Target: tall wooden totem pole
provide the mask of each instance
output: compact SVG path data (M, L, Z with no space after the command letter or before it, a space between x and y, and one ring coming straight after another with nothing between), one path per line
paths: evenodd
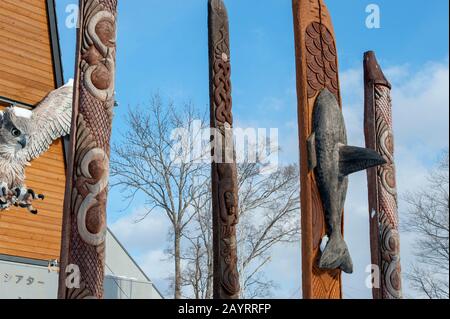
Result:
M332 24L328 10L322 0L293 0L294 24L296 47L299 137L300 142L302 250L302 281L304 298L333 299L342 298L341 271L353 273L353 265L349 250L343 238L343 212L348 184L348 175L358 171L382 164L386 161L374 150L347 145L347 136L341 104L341 95L339 85L337 53Z
M341 97L339 88L338 67L337 55L333 28L329 13L322 0L293 0L294 27L296 48L297 78L298 110L300 149L301 184L302 240L302 281L304 298L337 299L342 298L341 283L341 273L340 269L328 270L319 269L316 261L320 253L320 247L321 241L326 231L324 213L321 199L315 176L308 162L308 139L313 132L312 123L313 111L316 98L323 88L327 88L335 97L340 104Z
M214 132L212 144L214 148L212 168L213 243L214 255L214 276L213 290L215 299L238 299L240 290L239 279L237 267L236 228L238 221L238 199L236 167L233 140L231 133L233 123L231 94L229 28L226 8L222 0L209 0L208 5L209 39L210 89L210 112L211 128Z
M377 151L384 157L387 163L376 168L369 169L367 173L368 177L370 232L372 262L378 269L374 273L373 298L378 299L397 299L402 298L400 257L400 241L398 227L399 222L397 210L397 199L394 157L394 144L392 122L391 86L382 71L376 59L374 52L366 52L364 56L365 108L365 126L366 146Z
M77 35L77 51L72 122L68 171L64 208L60 275L58 297L65 299L81 299L102 298L105 260L106 214L107 189L109 173L110 138L113 115L116 43L116 18L117 0L80 0L79 28Z

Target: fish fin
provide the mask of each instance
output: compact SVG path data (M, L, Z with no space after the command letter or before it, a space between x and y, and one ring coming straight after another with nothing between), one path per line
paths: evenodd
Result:
M319 268L332 270L335 269L340 269L346 273L353 274L353 265L351 257L347 246L345 242L341 236L332 236L332 237L326 246L319 261Z
M315 138L315 133L313 133L308 137L307 141L308 157L308 167L310 171L314 170L317 165L316 147Z
M373 167L380 165L386 164L386 160L379 154L375 151L371 149L351 146L344 146L344 145L339 148L339 156L340 176L347 176L353 173L367 169Z

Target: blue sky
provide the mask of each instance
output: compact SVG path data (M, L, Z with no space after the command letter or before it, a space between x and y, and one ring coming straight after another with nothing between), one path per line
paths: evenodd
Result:
M365 50L375 50L380 62L392 80L398 104L394 104L400 186L405 179L405 188L421 185L424 176L442 149L448 147L448 0L443 0L327 0L327 4L332 16L337 40L345 114L351 143L363 145L362 118L362 55ZM191 100L198 108L208 110L207 0L119 0L117 68L117 99L120 105L116 110L113 139L118 142L118 132L123 129L122 119L127 107L148 101L152 93L158 92L179 102ZM280 130L280 142L283 149L282 162L298 161L297 151L295 69L292 13L290 0L227 0L230 25L234 114L239 126L276 127ZM371 292L364 287L364 263L368 260L366 231L364 217L366 213L365 175L360 174L352 178L346 209L358 211L353 223L346 227L347 233L355 229L349 244L361 255L361 270L350 279L345 278L347 297L367 298ZM298 296L300 260L280 255L284 262L271 264L266 272L281 284L275 295L282 297ZM73 76L74 63L75 29L65 26L67 5L78 3L74 0L56 0L64 69L66 80ZM113 225L127 220L118 192L113 190L110 195L108 212L109 222ZM118 237L123 240L137 260L145 264L148 256L156 256L157 246L150 252L131 244L137 241L126 234L121 235L118 227ZM366 6L372 3L379 5L381 12L381 29L366 29ZM408 235L405 235L405 259L410 261L412 254ZM292 269L292 277L277 277L277 272ZM157 266L152 264L147 267L150 278L159 277L152 273ZM130 208L129 212L137 211L143 202L136 201ZM358 245L357 233L365 238L362 244ZM165 285L164 278L154 279L160 285ZM298 254L298 247L290 247L292 254ZM434 128L433 136L428 131L432 124ZM427 94L420 92L425 85Z

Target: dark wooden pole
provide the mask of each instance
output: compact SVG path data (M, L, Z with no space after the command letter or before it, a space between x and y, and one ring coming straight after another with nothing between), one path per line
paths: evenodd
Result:
M298 114L301 179L301 215L302 237L302 274L303 298L338 299L342 297L341 284L341 270L323 270L318 268L318 259L320 255L320 247L321 241L326 232L323 207L314 173L308 166L308 139L312 132L312 117L314 105L318 95L324 87L329 90L341 104L338 74L338 62L333 28L329 12L322 0L293 0L293 8L297 74Z
M74 92L72 124L63 219L62 240L58 298L69 299L103 298L104 267L105 263L106 209L111 129L113 116L116 42L116 18L117 0L80 0L79 28L77 34L77 53Z
M236 227L238 220L238 199L236 167L232 138L230 140L231 129L233 124L231 90L229 33L228 18L226 8L222 0L208 0L209 43L210 83L210 100L211 128L218 133L213 135L214 157L212 165L213 242L214 256L214 267L213 294L215 299L238 299L240 290L237 266Z
M374 272L374 279L373 295L374 299L397 299L402 298L400 257L400 241L398 227L397 199L392 122L391 86L382 71L376 59L374 52L366 52L364 56L365 108L365 127L366 147L377 151L387 162L384 166L368 169L368 176L370 235L372 263L380 270Z

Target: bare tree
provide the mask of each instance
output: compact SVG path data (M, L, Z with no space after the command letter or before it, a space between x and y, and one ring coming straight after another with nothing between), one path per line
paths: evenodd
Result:
M187 242L187 248L181 257L188 262L183 272L183 286L188 289L186 296L191 296L195 299L213 299L213 251L212 216L211 183L204 184L204 185L204 191L197 196L193 203L195 214L194 222L190 226L192 231L183 233L183 236Z
M269 297L273 288L276 286L274 282L266 279L263 269L271 260L274 245L300 242L300 220L299 175L298 167L294 165L279 168L276 172L266 175L259 174L261 168L259 164L248 163L240 166L239 171L240 217L240 223L238 229L239 264L241 288L241 297L250 299L254 298Z
M407 274L412 287L421 294L431 299L449 299L449 155L447 151L436 169L430 173L427 185L420 190L416 192L408 194L405 199L410 208L408 218L405 227L408 231L413 232L418 236L415 254L417 257L417 262Z
M170 237L174 242L167 251L174 259L175 270L172 284L176 300L183 297L201 299L210 299L213 295L213 261L210 164L204 161L204 149L202 144L200 154L190 153L202 137L194 136L178 141L173 139L173 131L181 127L191 132L196 120L200 119L200 127L205 128L204 116L199 116L189 104L180 109L169 103L164 106L162 100L157 94L145 108L137 107L129 110L126 118L127 128L122 134L121 144L113 145L111 165L111 187L121 187L124 198L131 203L139 193L146 199L147 211L142 220L152 213L163 212L171 222ZM270 174L261 174L261 170L265 168L265 163L259 162L238 165L238 178L240 201L240 223L237 230L239 253L239 265L242 297L246 298L267 297L275 283L265 278L263 268L269 263L272 249L276 244L287 242L299 241L299 185L298 168L294 166L283 167ZM180 141L182 145L182 154L174 154ZM199 156L193 159L192 154Z
M246 163L238 165L238 178L240 217L237 229L238 263L241 287L241 298L258 298L270 296L272 289L277 285L272 281L267 279L264 273L264 268L270 261L274 246L283 243L298 242L300 237L299 177L298 167L293 165L280 168L276 171L267 175L259 174L264 165L259 163ZM190 226L195 225L191 232L185 236L191 244L182 256L188 261L183 277L185 286L190 288L189 292L196 298L212 298L212 281L213 265L212 260L211 205L210 196L198 197L195 223Z
M195 216L192 207L200 191L204 189L205 177L205 164L199 163L198 158L189 158L184 154L173 154L175 144L181 142L172 139L174 130L180 128L191 130L195 120L201 118L196 114L192 105L188 104L181 108L176 108L173 103L163 104L161 97L157 95L152 97L150 105L144 108L140 107L129 109L126 119L127 129L122 135L122 140L120 144L113 145L111 165L112 187L122 187L123 195L131 203L137 194L145 195L147 211L143 219L153 212L164 212L171 223L172 228L170 233L173 238L173 254L175 267L174 280L174 296L177 300L182 297L181 240L184 231ZM184 143L192 143L192 139L187 139ZM191 148L183 148L189 152ZM180 162L180 157L184 158Z

